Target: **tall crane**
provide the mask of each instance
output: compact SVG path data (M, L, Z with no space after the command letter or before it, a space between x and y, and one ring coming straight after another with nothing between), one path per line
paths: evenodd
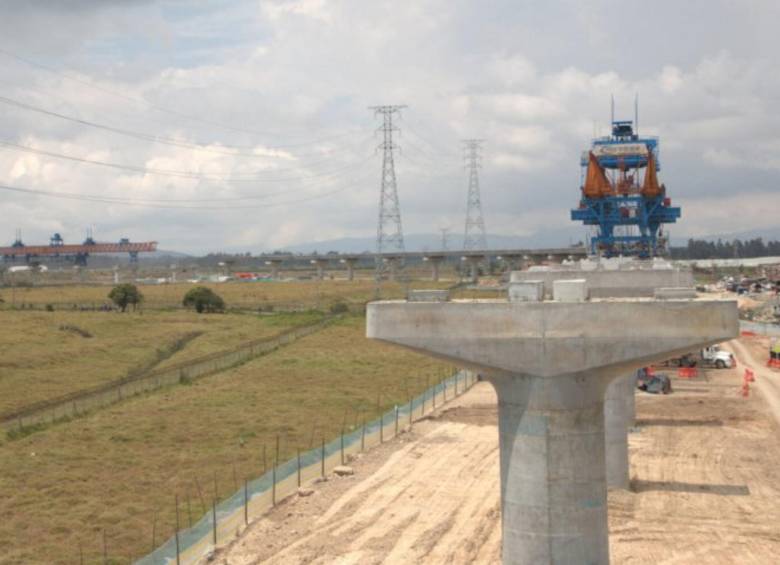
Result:
M659 142L657 137L640 137L634 127L638 122L638 110L634 121L614 120L614 102L610 135L594 139L590 148L582 154L581 196L579 206L571 211L571 219L597 228L597 232L590 240L590 253L607 257L623 255L645 258L665 254L667 239L661 226L673 223L681 216L681 208L672 206L664 185L659 183L657 174L661 168L658 156Z

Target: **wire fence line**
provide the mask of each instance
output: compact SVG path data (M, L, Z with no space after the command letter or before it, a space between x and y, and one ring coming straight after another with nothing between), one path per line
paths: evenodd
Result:
M742 331L751 332L772 337L780 337L780 325L771 323L740 320L740 330Z
M298 488L333 472L334 468L347 462L356 454L393 438L411 429L414 423L439 407L470 389L477 381L477 375L469 371L457 371L451 376L427 389L404 405L395 407L374 420L366 422L349 432L343 431L341 435L329 442L322 441L320 445L304 452L299 450L296 456L285 462L274 461L274 465L262 475L252 480L246 480L241 487L228 498L219 502L213 499L209 510L194 525L181 529L179 498L175 496L176 512L176 525L174 533L164 543L149 554L134 562L138 565L184 565L197 563L216 549L230 542L252 520L262 515L286 498L296 493ZM110 550L106 545L106 537L103 531L103 562L110 562Z
M328 325L336 317L329 317L313 324L292 328L275 335L241 344L231 350L218 352L166 367L132 375L100 385L29 405L17 410L0 415L0 428L10 436L22 435L35 427L78 416L95 409L113 404L129 397L171 385L185 383L231 368L316 332Z

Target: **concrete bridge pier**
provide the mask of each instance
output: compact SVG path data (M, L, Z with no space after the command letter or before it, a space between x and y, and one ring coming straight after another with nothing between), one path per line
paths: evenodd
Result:
M542 281L520 283L530 287L511 291L518 301L444 301L436 294L436 302L420 300L369 303L367 311L367 336L402 346L477 371L494 385L498 396L502 515L502 553L504 564L551 564L569 563L608 564L607 489L604 395L611 382L653 362L739 335L736 302L693 299L665 300L627 298L592 301L585 299L584 280L554 282L554 293L558 300L542 301Z
M402 266L402 259L399 257L386 257L383 259L388 271L389 275L388 277L390 281L396 281L398 277L398 272Z
M316 278L319 280L323 280L325 276L325 269L328 264L328 259L311 259L311 264L315 265L316 269Z
M484 257L480 256L473 256L470 255L462 257L468 269L469 276L469 280L474 284L478 283L479 275L479 264L483 261Z
M271 272L271 277L274 279L280 279L280 270L283 260L275 260L271 259L265 261L265 265L270 266Z
M355 258L344 258L339 261L346 266L347 272L347 281L354 281L354 269L357 259Z
M444 259L444 256L429 255L424 257L424 261L428 262L431 267L431 280L434 282L438 282L440 277L440 266Z
M608 487L628 489L630 484L630 471L628 443L628 429L633 426L633 421L630 415L630 410L633 406L635 399L635 373L616 378L607 388L605 396L605 411L606 473Z

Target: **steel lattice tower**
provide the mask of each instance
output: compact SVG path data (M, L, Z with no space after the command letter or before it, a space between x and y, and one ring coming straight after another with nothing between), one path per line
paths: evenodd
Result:
M382 132L383 140L378 147L383 153L376 249L378 254L389 252L401 252L405 251L396 178L394 166L394 151L397 147L393 141L393 132L398 130L393 124L393 116L407 106L399 105L370 106L376 115L382 115L383 122L378 131Z
M487 246L486 234L481 202L479 183L478 170L481 166L481 145L484 140L474 139L463 140L464 148L464 159L469 172L469 181L463 250L485 250Z

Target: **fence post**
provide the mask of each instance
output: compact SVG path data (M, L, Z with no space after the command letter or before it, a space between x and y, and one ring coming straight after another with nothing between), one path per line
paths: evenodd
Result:
M81 541L79 541L79 561L80 565L83 565L84 563L83 549Z
M409 427L410 431L411 431L413 423L413 399L411 395L410 394L409 403Z
M264 475L267 471L267 467L266 450L266 446L264 443L263 448L263 473Z
M157 513L157 509L156 507L154 512L153 519L152 538L151 547L151 551L153 552L156 548L156 535Z
M187 504L188 518L188 522L190 529L192 526L192 517L190 499L189 493L187 493Z
M277 433L276 440L275 458L274 465L277 467L278 463L280 455L280 437Z
M175 532L176 561L177 565L180 565L180 556L179 533L180 526L179 513L178 494L175 494L175 525L176 523Z
M300 489L301 485L301 460L300 447L298 447L297 450L297 485Z
M245 477L244 484L244 511L245 525L248 525L248 481Z
M436 391L437 385L438 384L434 383L432 393L432 408L435 412L436 406Z
M207 508L205 505L205 498L204 498L202 490L200 486L199 481L196 474L194 478L199 497L202 509L202 511L205 515L207 512Z
M321 475L324 480L325 477L325 443L324 436L321 441Z
M366 425L365 420L364 418L362 426L361 441L361 452L363 452L365 448L365 439Z
M399 410L397 405L395 405L395 428L394 437L398 435L399 417Z
M108 561L107 543L106 538L106 533L105 529L102 530L103 552L103 559L104 565L107 565Z
M344 429L342 428L340 439L340 451L341 463L343 466L345 462L344 445Z
M216 499L213 499L212 509L213 535L213 544L216 549L217 543L217 526L216 503Z
M276 506L276 472L277 468L278 460L274 462L274 466L272 470L272 506Z
M383 442L384 418L384 414L380 412L380 444L384 443Z

